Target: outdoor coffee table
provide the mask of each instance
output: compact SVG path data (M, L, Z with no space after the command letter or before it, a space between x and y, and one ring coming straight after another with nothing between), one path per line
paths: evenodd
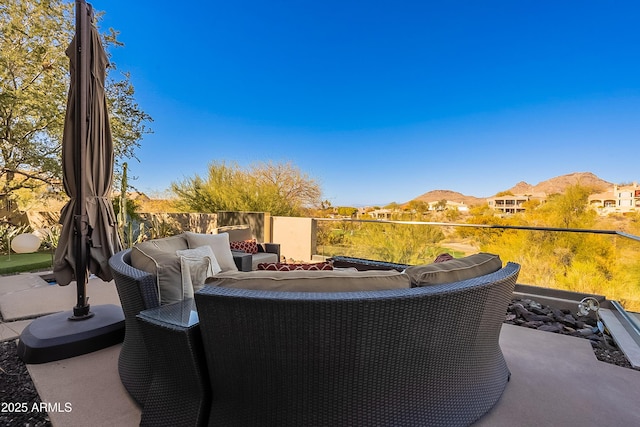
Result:
M183 301L142 311L137 316L153 367L152 379L142 412L141 425L193 426L206 424L209 412L211 394L195 302L192 298Z

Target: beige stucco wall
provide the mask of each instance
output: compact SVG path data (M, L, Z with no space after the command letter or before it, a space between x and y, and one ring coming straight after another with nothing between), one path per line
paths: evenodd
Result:
M315 220L311 218L289 217L283 217L275 216L271 218L272 226L273 242L281 244L281 254L288 260L292 259L298 261L303 261L307 262L311 261L316 248L316 237L317 233Z

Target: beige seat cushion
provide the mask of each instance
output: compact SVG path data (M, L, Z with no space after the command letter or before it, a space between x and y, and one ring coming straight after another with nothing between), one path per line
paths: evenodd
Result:
M177 251L181 250L188 249L187 241L184 234L160 239L151 240L137 244L132 248L131 257L131 262L133 267L156 276L160 304L166 304L181 301L185 298L193 297L193 290L191 286L183 286L182 279L180 256L177 255Z
M443 262L408 267L405 272L410 278L412 286L424 286L449 283L468 279L492 273L502 268L502 262L498 255L486 253L478 253L463 258L455 259Z
M215 234L204 234L189 232L185 232L188 247L192 249L206 245L211 247L222 272L231 271L237 271L237 267L234 261L229 242L229 236L227 233Z
M339 292L368 291L410 288L410 278L402 272L377 270L365 271L348 271L342 270L320 271L303 270L289 271L278 271L258 270L260 271L219 273L209 284L215 286L259 290L305 292Z

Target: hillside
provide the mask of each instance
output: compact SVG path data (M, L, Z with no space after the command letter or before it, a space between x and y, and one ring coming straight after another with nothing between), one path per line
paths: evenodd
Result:
M577 184L591 188L596 192L602 192L611 188L613 184L598 177L592 173L588 172L577 172L556 177L543 181L535 185L522 181L505 191L510 192L515 195L539 195L543 196L558 193L564 192L567 187ZM460 193L448 190L434 190L423 194L412 200L430 202L445 200L466 204L470 206L486 203L486 199L473 196L464 195Z
M578 172L552 178L541 182L535 185L531 185L523 181L518 183L507 191L516 194L538 194L543 193L547 195L564 192L567 187L577 184L591 188L596 192L600 192L605 191L611 188L613 184L598 177L592 173L588 172Z
M439 201L444 200L460 203L464 203L469 206L486 203L486 200L484 198L480 198L472 196L467 196L460 193L449 190L434 190L423 194L412 200L427 202L426 203Z

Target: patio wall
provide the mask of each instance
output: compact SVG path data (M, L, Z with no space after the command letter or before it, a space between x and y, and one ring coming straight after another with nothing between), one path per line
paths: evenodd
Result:
M171 234L177 233L181 231L191 231L197 233L211 233L217 226L217 215L205 213L139 213L140 218L148 228L165 226L163 227L171 231Z
M307 262L311 260L316 251L316 238L317 232L316 227L317 221L311 218L293 217L282 217L279 216L271 218L273 238L273 242L281 244L281 254L288 260L303 261Z
M256 238L258 242L274 242L272 235L271 215L267 212L226 211L217 211L217 227L240 225L249 225L254 237Z
M252 212L220 211L216 215L218 227L249 224L255 238L260 242L272 242L281 244L281 255L290 260L310 262L316 250L316 221L312 218L272 216L266 212Z
M218 226L217 213L148 213L142 212L137 214L148 229L160 224L165 223L167 227L179 231L190 231L200 233L210 233ZM34 230L42 228L46 229L55 226L59 226L60 212L39 212L31 211L27 213L28 215L28 223ZM135 219L133 222L136 229L139 225L139 221Z
M266 212L241 212L221 211L216 213L205 214L185 213L140 213L141 220L146 223L147 227L152 227L156 223L164 223L170 228L183 231L187 230L199 233L212 233L216 227L249 224L254 236L260 242L272 242L281 244L281 254L288 260L304 261L308 262L313 260L313 256L316 252L317 221L311 218L272 216ZM57 222L57 215L38 215L38 228L49 226Z

